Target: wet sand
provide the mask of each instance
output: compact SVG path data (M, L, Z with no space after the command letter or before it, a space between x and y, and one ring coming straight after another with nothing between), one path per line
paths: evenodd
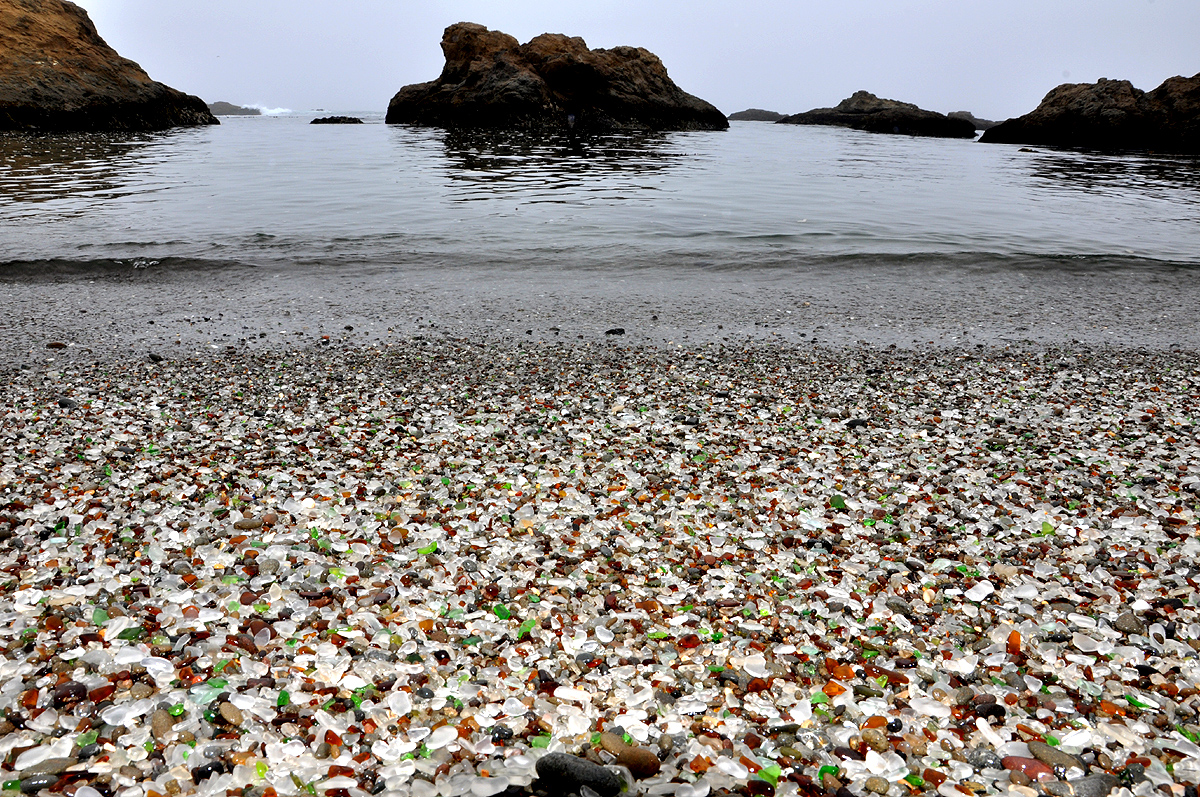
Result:
M208 269L120 267L101 272L60 272L34 276L9 271L0 275L0 354L11 364L32 364L45 357L45 344L57 341L86 356L192 355L226 349L285 349L315 345L325 336L362 345L417 336L482 340L602 340L606 330L621 327L629 345L696 345L711 342L890 346L905 348L1083 344L1127 348L1200 348L1200 281L1193 270L1181 267L973 269L968 266L811 268L709 272L700 267L666 272L647 267L600 271L580 268L489 269L448 265L336 272L308 267L289 269L238 267Z

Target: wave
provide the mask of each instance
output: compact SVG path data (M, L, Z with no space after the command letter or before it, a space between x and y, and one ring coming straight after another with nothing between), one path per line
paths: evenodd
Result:
M0 261L0 280L15 282L79 278L140 279L151 275L180 277L197 276L242 269L260 269L282 277L293 274L336 274L340 277L386 273L437 270L487 271L497 274L589 272L634 275L653 273L668 278L708 273L755 274L770 278L861 271L886 272L898 276L1044 272L1083 277L1100 274L1192 271L1200 267L1200 263L1111 254L1071 255L976 252L919 252L901 253L871 252L824 254L786 252L640 251L627 247L606 247L565 259L559 249L531 249L509 252L431 251L328 253L299 256L294 252L265 257L248 249L243 257L164 256L22 259Z
M278 107L269 107L262 104L255 103L245 106L246 107L255 108L261 111L262 114L268 116L274 116L285 115L293 113L293 109Z

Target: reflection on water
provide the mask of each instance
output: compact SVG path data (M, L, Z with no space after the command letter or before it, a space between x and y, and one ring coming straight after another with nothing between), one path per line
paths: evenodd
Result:
M165 139L164 135L96 134L42 135L0 134L0 206L18 203L42 203L57 199L106 198L155 190L153 182L147 182L148 167L145 156L151 146Z
M1040 152L1033 160L1032 176L1036 179L1052 182L1057 189L1063 187L1084 192L1112 196L1126 195L1132 192L1143 197L1200 205L1200 158L1157 156L1129 156L1105 155L1069 152Z
M444 134L443 143L447 164L446 175L451 181L458 201L486 200L501 194L518 194L528 202L558 202L604 199L630 199L634 193L655 189L655 182L646 178L679 165L686 157L669 135L648 133L581 137L505 131L451 131Z

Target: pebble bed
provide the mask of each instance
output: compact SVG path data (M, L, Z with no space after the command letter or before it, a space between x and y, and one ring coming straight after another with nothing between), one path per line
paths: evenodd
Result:
M5 793L151 797L178 795L488 796L497 794L836 795L1195 796L1200 774L1200 628L1196 515L1200 498L1200 358L1194 352L1028 349L645 348L410 340L374 349L321 349L149 362L60 360L7 374L0 438L0 749Z

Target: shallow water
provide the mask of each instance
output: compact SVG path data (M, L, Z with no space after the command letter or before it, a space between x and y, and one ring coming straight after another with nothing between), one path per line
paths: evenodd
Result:
M0 137L0 260L25 273L121 261L120 266L245 264L286 268L296 265L336 266L337 273L370 273L401 265L618 269L768 270L801 266L915 268L931 263L990 268L1122 267L1155 263L1200 264L1200 161L1146 156L1110 156L870 134L833 129L736 122L729 131L609 137L584 141L455 133L384 125L376 115L360 126L309 126L305 116L226 118L221 126L140 136Z

